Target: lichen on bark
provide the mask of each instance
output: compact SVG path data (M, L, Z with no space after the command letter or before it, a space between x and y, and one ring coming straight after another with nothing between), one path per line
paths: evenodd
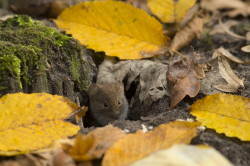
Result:
M89 84L90 84L95 73L95 67L93 64L92 60L88 55L88 51L80 43L69 36L59 33L55 29L44 26L41 22L32 20L29 16L16 16L4 21L0 22L0 96L1 96L7 93L22 92L30 93L37 92L47 92L47 93L63 95L74 100L79 97L81 98L81 92L87 91Z

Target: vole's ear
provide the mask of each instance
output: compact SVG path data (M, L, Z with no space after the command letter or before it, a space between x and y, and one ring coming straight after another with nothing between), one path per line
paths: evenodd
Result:
M99 88L97 84L92 83L89 88L87 93L89 94L87 95L95 94L98 90Z

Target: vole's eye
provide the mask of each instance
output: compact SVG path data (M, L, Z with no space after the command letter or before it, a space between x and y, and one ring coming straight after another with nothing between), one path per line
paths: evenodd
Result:
M121 101L119 100L117 100L117 104L120 105L121 103Z
M104 107L107 108L109 107L109 105L107 101L104 102Z

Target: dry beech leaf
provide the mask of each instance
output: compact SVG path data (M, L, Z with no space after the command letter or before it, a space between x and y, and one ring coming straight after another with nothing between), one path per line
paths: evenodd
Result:
M99 71L97 77L97 83L110 83L118 81L127 80L125 88L127 90L130 88L133 82L137 82L138 78L138 84L135 93L134 97L131 99L130 104L133 105L137 99L136 98L138 97L141 103L145 106L149 106L155 101L156 101L164 96L169 94L166 84L167 84L166 75L167 69L167 65L160 62L155 62L151 60L132 60L120 61L115 63L107 57L99 67Z
M240 87L244 87L243 80L239 79L238 77L231 68L226 58L222 56L220 56L219 58L218 56L219 71L222 77L226 80L228 84L226 85L222 84L216 85L214 85L214 87L221 91L226 92L236 93Z
M230 19L228 20L224 22L223 22L224 30L221 26L220 24L216 24L213 28L209 33L211 35L219 34L224 33L225 33L225 32L224 28L225 29L230 29L231 27L239 24L239 21L233 20L234 19Z
M193 18L182 30L178 31L172 41L170 46L170 50L175 51L176 51L182 48L190 43L194 38L198 38L201 33L203 29L203 19L197 16Z
M88 134L89 135L84 135L79 133L76 137L74 142L73 145L67 143L62 146L64 146L64 150L68 152L75 160L80 161L85 161L93 159L101 158L102 156L112 144L121 138L125 137L126 134L120 129L111 125L107 125L107 126L101 128L97 128L93 131Z
M55 22L59 28L66 30L66 32L71 34L83 44L90 48L94 49L96 51L103 51L110 56L116 56L122 59L138 59L151 57L162 52L166 49L166 45L168 38L164 36L161 23L142 10L134 7L132 5L117 1L87 1L71 7L65 10L60 14Z
M241 48L241 49L243 52L250 53L250 45L247 45Z
M226 158L213 148L209 147L205 148L199 146L185 145L175 145L169 149L158 151L143 159L135 162L135 163L128 165L131 166L150 166L154 165L159 166L211 166L215 165L228 166L233 166Z
M203 67L199 63L198 65L199 54L195 54L190 57L184 59L171 65L169 65L167 73L167 78L169 86L170 92L170 96L171 102L170 106L171 110L173 108L187 95L191 97L195 97L198 93L200 90L200 83L199 79L201 79L205 77L205 75Z
M129 134L124 138L119 140L114 144L110 148L106 153L103 159L102 164L104 166L123 166L127 165L144 157L158 150L169 148L175 144L189 144L192 138L196 136L196 129L200 123L194 122L187 122L175 121L177 122L172 122L168 124L164 124L159 126L152 131L145 133L139 131L134 134Z
M250 41L250 32L247 32L246 35L246 40Z
M219 24L224 31L228 34L237 39L241 40L245 40L247 39L243 36L241 36L231 31L228 26L224 25L224 23L220 20L219 19Z
M179 1L173 0L147 0L148 7L150 8L151 12L155 15L162 21L167 23L180 22L185 16L188 10L195 4L196 0L177 0Z
M244 2L237 0L202 0L201 3L201 7L207 9L205 10L215 11L221 9L234 9L241 8L245 6Z
M239 78L238 77L231 68L226 58L227 58L237 63L243 64L245 62L234 56L229 52L223 48L222 47L218 49L213 53L212 59L218 58L218 63L219 71L221 75L226 81L229 84L222 84L214 85L215 88L221 91L226 92L236 93L240 87L244 87L244 85L243 80L242 80Z
M247 63L249 62L245 62L240 59L237 57L233 55L227 50L222 47L221 47L216 50L214 52L212 56L212 59L214 59L220 56L224 56L231 60L231 61L241 64Z
M196 117L197 121L201 122L205 126L209 128L215 129L219 133L223 133L227 136L232 137L237 137L244 141L250 141L250 110L249 112L250 104L250 100L249 98L233 95L226 94L222 94L218 93L219 94L209 95L202 99L195 102L190 108L191 114Z
M209 10L215 12L220 10L221 9L230 9L229 11L225 12L223 12L223 16L235 17L239 15L241 15L245 17L249 16L250 12L250 9L249 2L246 2L238 0L204 0L202 1L201 2L201 7L207 10Z
M32 151L37 150L48 147L56 140L66 138L75 134L76 134L80 127L64 121L68 116L71 113L80 108L76 104L65 98L61 96L47 94L45 93L35 93L31 94L17 93L15 94L10 94L3 96L0 100L0 143L0 155L13 155L22 153L26 153Z

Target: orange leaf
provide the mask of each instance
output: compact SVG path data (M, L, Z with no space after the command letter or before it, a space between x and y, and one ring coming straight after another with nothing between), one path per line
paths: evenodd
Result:
M80 161L84 161L99 158L103 155L110 146L119 139L125 136L125 133L120 129L111 125L107 125L107 126L100 128L98 128L91 132L87 135L80 134L80 133L76 136L75 141L73 146L66 150L75 160Z
M129 134L124 138L117 141L106 153L103 160L102 165L105 166L120 166L127 165L148 155L151 153L161 149L165 149L170 147L175 144L188 144L195 135L196 137L196 129L199 124L195 122L187 122L175 121L177 122L172 122L168 124L164 124L159 126L154 130L147 133L144 133L140 131L134 134Z

